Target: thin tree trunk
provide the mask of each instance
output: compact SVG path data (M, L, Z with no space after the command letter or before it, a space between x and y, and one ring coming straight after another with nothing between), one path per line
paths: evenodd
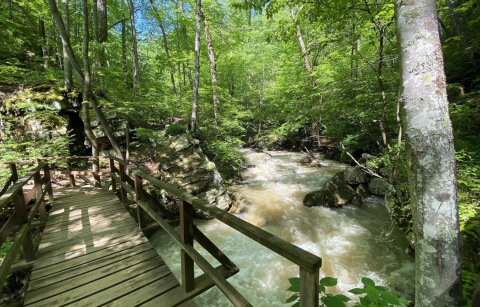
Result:
M182 28L183 37L183 41L186 55L188 56L189 54L189 50L187 41L188 35L187 37L187 32L186 28L182 22L181 28ZM190 85L190 88L193 88L193 82L191 69L189 61L187 60L186 66L187 66L188 77ZM179 6L181 15L183 20L184 15L183 10L183 0L179 0Z
M150 0L151 5L153 10L154 10L158 23L162 33L164 47L167 58L172 86L173 91L174 95L177 95L176 87L175 83L174 70L172 65L168 47L167 37L166 34L161 18L158 11L155 6L153 0Z
M204 14L201 10L201 17L204 24L204 28L207 44L208 53L210 65L210 70L212 82L213 101L214 109L214 113L216 121L220 120L220 115L219 111L220 107L220 103L217 91L217 87L218 85L215 58L214 50L211 36L208 23Z
M68 55L64 46L62 44L63 50L64 66L64 70L65 88L67 92L71 92L73 87L73 82L72 69ZM64 23L66 30L68 36L70 36L70 32L69 9L69 1L67 0L61 0L62 14L62 19Z
M298 39L299 43L302 53L306 70L311 82L312 86L316 88L317 84L314 77L312 76L313 70L310 64L310 62L307 51L306 46L303 39L300 27L298 23L295 18L295 15L293 9L290 9L291 17L295 25L297 39ZM303 9L303 5L302 7L300 7L299 11Z
M130 15L131 26L132 42L133 64L133 87L134 87L131 99L132 101L135 96L135 92L140 80L139 62L138 58L137 39L137 35L135 26L135 22L134 9L133 0L128 0Z
M48 55L48 51L46 39L45 24L42 18L40 16L39 19L39 32L41 43L42 52L42 56L44 60L44 67L46 70L49 66Z
M387 110L387 104L385 87L383 81L383 73L384 51L384 35L385 33L383 29L380 29L379 57L378 70L377 78L379 85L382 97L382 114L381 119L379 124L382 137L383 145L387 148L387 137L385 127L386 116Z
M57 25L59 30L60 35L62 39L62 43L66 50L74 71L82 86L84 90L84 94L92 100L90 101L95 112L103 129L116 153L117 157L123 159L123 155L114 134L113 130L106 119L102 111L99 107L95 96L91 92L87 93L85 85L85 78L71 45L69 37L59 11L58 10L55 0L49 0L49 4L50 8L53 18ZM88 11L84 12L84 17L88 18ZM84 34L88 36L88 31Z
M126 45L126 31L125 16L123 12L122 13L122 31L121 35L122 51L122 61L124 76L124 82L127 86L128 85L127 80L127 75L128 71L127 64Z
M97 6L94 5L94 13L96 10L96 15L95 40L100 43L104 43L107 41L108 37L108 30L107 7L107 1L105 0L94 0L94 4Z
M194 71L194 79L192 101L191 129L192 131L196 131L197 127L197 119L198 97L199 78L200 72L200 61L199 63L200 52L201 16L201 0L196 0L196 12L195 35L195 53L194 66L195 64Z
M461 306L462 300L461 278L462 264L462 241L459 229L455 155L451 123L449 118L446 85L441 44L438 33L436 0L407 1L395 0L398 51L402 77L400 90L401 114L407 145L407 159L409 167L409 180L415 236L416 277L415 284L415 306Z

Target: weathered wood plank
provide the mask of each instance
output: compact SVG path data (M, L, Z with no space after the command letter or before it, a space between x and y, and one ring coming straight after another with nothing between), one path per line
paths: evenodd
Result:
M45 257L45 255L40 255L37 260L42 259L34 266L33 271L36 273L32 275L31 280L38 278L64 270L68 269L69 267L80 266L83 264L124 251L148 243L148 240L140 234L136 234L135 236L126 236L119 241L107 246L90 250L86 253L86 248L81 250L82 254L77 250L71 257L69 252L49 257Z
M104 217L90 218L89 217L73 219L73 220L63 223L58 223L50 225L49 229L44 229L44 233L48 236L64 231L74 231L79 228L94 227L98 227L106 223L110 224L117 223L128 222L133 223L132 218L125 213L122 213L118 215L110 215L108 220Z
M91 295L102 291L115 285L120 284L134 277L141 275L158 267L164 265L163 261L157 256L145 261L137 264L112 274L103 277L99 276L97 280L76 288L75 291L68 292L68 295L58 295L47 297L49 292L39 291L38 296L33 296L27 293L24 305L27 306L60 306L74 302ZM57 294L59 294L57 288Z
M45 165L43 162L42 164L31 170L24 176L16 181L5 193L4 195L0 196L0 208L4 207L9 203L13 201L13 198L22 188L34 175L42 169Z
M87 274L98 269L141 254L148 251L152 251L152 247L148 244L144 244L139 246L118 252L115 254L75 266L71 266L73 263L62 263L64 268L67 268L59 271L57 266L52 267L50 271L47 272L51 273L40 278L36 278L35 280L30 280L28 287L28 291L36 290L46 286L69 280L73 278L77 278L78 276ZM37 270L35 275L38 275ZM52 271L54 268L55 272Z
M107 215L85 216L81 215L77 217L65 217L65 219L61 219L49 220L49 224L45 226L44 232L47 233L53 232L64 224L77 223L81 223L88 222L95 223L104 219L107 217L112 219L127 218L131 216L124 210L122 211L118 211L110 213Z
M162 266L144 274L133 278L125 282L88 297L72 304L71 306L80 307L100 306L104 305L111 306L137 306L140 304L177 286L178 282L167 266Z
M123 259L117 262L99 268L87 274L80 275L75 278L71 278L66 282L56 283L42 287L40 286L38 289L32 290L29 287L26 304L32 303L38 301L69 291L71 293L78 292L77 288L79 288L95 281L100 278L124 271L131 267L135 266L154 258L158 257L158 255L154 250L150 250L140 254L132 258Z
M7 253L0 267L0 285L3 285L9 273L11 265L15 262L15 257L21 246L26 237L30 234L29 229L29 225L25 223L17 234L15 239Z

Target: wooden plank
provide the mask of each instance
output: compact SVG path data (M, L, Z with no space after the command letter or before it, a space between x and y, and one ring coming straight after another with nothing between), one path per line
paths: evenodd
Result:
M194 239L208 252L218 261L226 268L230 270L239 270L237 266L211 241L194 225L193 226L194 230L193 235L194 233Z
M32 268L36 262L36 260L28 262L27 263L26 259L22 259L22 260L16 262L11 265L9 272L9 274L11 274L18 271L30 268Z
M139 201L139 205L157 222L159 223L181 249L185 251L194 261L214 282L217 286L234 305L239 306L251 306L251 304L217 271L190 245L183 243L178 233L153 210L144 201Z
M103 217L92 218L88 217L77 218L63 223L59 223L49 224L50 227L44 229L44 233L48 235L82 226L82 227L93 226L97 226L101 224L106 221L115 222L121 222L125 220L129 220L132 221L132 218L126 212L122 212L117 215L112 215L107 218Z
M74 187L75 185L75 179L73 175L71 174L70 163L69 158L65 158L66 163L66 167L67 175L69 179L71 187Z
M153 258L107 276L98 276L99 279L85 285L78 287L73 291L69 292L68 295L56 295L48 298L48 292L43 291L39 291L38 296L31 296L30 293L27 293L24 304L26 306L61 306L67 304L69 304L96 293L103 291L103 290L124 282L134 277L144 274L149 271L161 266L164 265L163 261L158 257L153 257ZM45 297L39 302L39 297ZM57 289L57 293L59 294L59 289Z
M195 301L189 300L177 306L180 307L197 307L197 305L193 302Z
M29 190L29 191L24 198L25 198L25 203L27 204L32 200L36 193L36 187L33 187L33 188Z
M90 221L90 222L94 223L97 221L102 220L106 217L102 216L85 216L81 215L83 216L75 217L71 219L66 218L65 220L59 219L53 220L49 220L48 225L47 224L43 232L48 233L53 232L58 228L65 224L84 222ZM130 217L130 215L124 210L122 211L118 211L108 215L108 217L113 219Z
M36 202L41 201L41 204L38 210L41 222L46 222L47 218L47 214L44 199L45 194L50 184L50 182L48 182L45 188L45 190L42 189L41 177L39 173L36 173L34 177L35 188L36 192Z
M74 303L69 306L74 307L86 306L84 307L97 306L137 306L142 303L175 287L178 286L178 282L167 266L163 266L157 268L142 275L137 276L125 282L90 296Z
M129 219L125 219L119 222L114 223L110 220L105 220L102 222L95 225L81 226L75 226L71 228L57 232L49 233L42 238L42 244L45 243L45 245L52 244L64 243L67 241L86 238L91 239L95 236L104 236L108 234L113 230L118 230L126 228L130 229L137 226L131 218Z
M143 192L142 179L137 175L135 175L134 180L135 186L134 184L135 190L135 201L142 200L143 198ZM146 214L140 206L137 206L137 217L139 228L142 229L146 227Z
M110 209L125 210L124 206L121 206L117 200L105 200L104 204L92 204L89 206L82 206L86 204L83 204L66 206L66 207L53 210L49 216L52 217L63 214L67 214L72 213L75 211L81 212L82 210L86 210L88 214L98 212L102 210L105 211L111 211L106 209Z
M45 275L41 278L37 278L34 280L30 280L28 287L28 291L31 291L39 289L43 287L61 282L92 272L101 268L141 254L145 252L154 250L149 244L144 244L132 249L123 250L115 254L100 258L81 265L72 266L72 263L63 263L64 270L58 271L57 266L53 267L54 271L48 271L49 275ZM38 275L38 271L35 271L34 275Z
M159 306L164 307L177 306L197 296L211 288L215 286L215 283L205 274L195 278L195 282L196 288L191 292L185 293L180 285L176 287L170 291L153 299L141 306L146 306L157 307ZM225 278L227 278L232 275L230 271L221 266L214 268L219 274Z
M157 199L154 195L152 195L143 189L143 196L145 200L146 200L156 208L160 211L161 214L165 216L169 219L172 220L176 219L176 216L165 208Z
M55 250L60 249L68 251L73 251L75 247L80 247L96 245L103 241L119 237L127 233L138 233L135 225L126 225L120 228L114 228L107 231L95 233L82 233L77 237L66 240L61 240L54 242L41 242L38 252L38 254L43 254Z
M10 177L5 184L0 192L0 196L1 196L7 191L9 187L13 182L12 177Z
M26 305L34 302L43 300L49 297L55 296L64 292L70 291L71 294L79 291L76 289L93 282L97 279L127 270L129 268L147 261L158 256L156 252L152 250L147 251L147 252L136 255L136 257L123 259L117 262L101 267L94 271L87 274L80 275L74 278L69 279L67 282L57 283L46 285L35 290L28 290Z
M56 216L49 217L49 221L53 220L57 221L60 220L65 221L69 219L74 219L84 217L86 216L91 217L107 217L115 213L121 212L125 212L125 208L111 207L107 207L101 208L90 208L86 213L79 209L69 212L69 211L59 214L54 215Z
M63 270L67 270L68 268L78 266L106 257L134 248L147 244L149 244L148 240L140 234L136 234L135 236L128 236L117 242L108 245L104 247L91 250L82 254L77 254L72 257L67 253L51 257L46 257L43 255L38 256L37 263L33 269L34 273L31 278L32 280L46 276Z

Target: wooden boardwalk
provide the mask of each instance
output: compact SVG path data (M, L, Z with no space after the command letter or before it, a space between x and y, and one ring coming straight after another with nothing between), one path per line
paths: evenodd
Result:
M98 188L54 188L55 198L42 238L24 302L24 306L172 306L196 306L194 302L187 298L175 277L141 231L138 226L114 193Z

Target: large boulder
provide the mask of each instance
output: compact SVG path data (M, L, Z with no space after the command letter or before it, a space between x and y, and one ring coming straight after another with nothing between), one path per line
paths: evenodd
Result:
M351 167L347 167L344 171L344 175L346 183L351 184L359 184L364 183L368 181L368 177L359 167L355 167L349 166Z
M346 183L344 173L340 172L330 179L322 190L309 193L306 195L303 202L305 206L309 207L318 206L322 206L331 208L334 207L341 207L352 201L355 195L355 190Z
M389 191L395 191L394 187L391 184L384 180L379 178L373 178L368 185L368 190L373 194L381 196L385 196L385 194Z

